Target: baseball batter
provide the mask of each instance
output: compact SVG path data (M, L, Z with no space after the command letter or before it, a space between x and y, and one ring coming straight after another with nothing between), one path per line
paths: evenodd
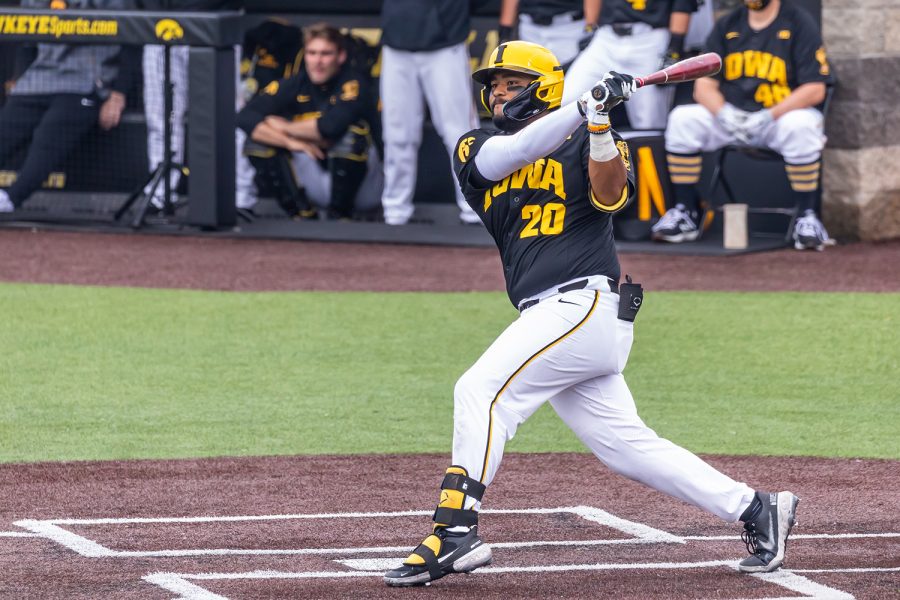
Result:
M589 45L576 59L566 75L566 89L563 99L564 104L572 102L593 85L605 71L614 70L642 75L655 71L663 64L667 66L683 58L684 44L692 13L697 10L698 0L603 0L600 26ZM672 86L652 86L645 89L625 106L629 122L634 129L665 129L673 92Z
M665 137L668 162L676 203L653 228L652 235L655 240L671 242L693 241L699 234L699 196L696 188L701 172L701 152L716 150L730 144L741 144L772 149L784 157L787 176L803 216L796 222L793 234L796 249L822 249L831 240L815 213L818 196L821 154L824 146L823 115L816 107L824 100L831 74L822 40L814 21L805 11L781 0L744 0L744 5L718 21L707 42L707 49L723 57L723 69L714 77L702 78L695 83L695 104L679 106L672 111Z
M627 145L610 130L608 111L631 97L635 87L632 77L609 72L578 101L562 106L563 76L558 60L545 47L514 40L495 49L486 68L476 71L472 77L484 86L483 100L492 113L494 128L471 130L459 139L453 161L464 195L492 235L500 251L509 298L521 313L460 379L455 388L453 463L444 476L432 531L402 564L383 576L390 586L422 585L451 573L469 572L492 561L491 548L478 537L478 514L485 491L498 471L506 443L524 421L546 401L600 460L617 472L731 521L742 519L751 556L740 564L743 571L771 571L781 566L798 499L791 492L761 493L724 475L689 452L658 436L641 421L623 375L633 340L633 322L643 300L640 285L621 281L611 223L612 215L626 206L633 193L633 179Z

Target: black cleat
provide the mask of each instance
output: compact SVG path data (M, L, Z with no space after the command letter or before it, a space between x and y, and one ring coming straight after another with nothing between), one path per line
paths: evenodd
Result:
M738 568L741 572L753 573L774 571L783 565L788 537L795 522L796 507L800 500L793 493L786 491L771 493L757 491L754 500L742 516L745 531L741 535L751 556L741 561Z
M462 533L451 532L439 527L420 544L401 566L387 572L384 576L384 581L388 586L397 587L422 586L451 573L467 573L492 562L492 553L489 545L485 544L477 535L477 526L473 526L468 532Z

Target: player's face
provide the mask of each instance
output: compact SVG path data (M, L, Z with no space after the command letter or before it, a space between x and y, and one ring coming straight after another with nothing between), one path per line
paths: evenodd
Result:
M306 45L304 53L304 62L307 73L312 83L319 85L326 82L337 74L346 58L346 54L339 50L338 46L323 38L314 38Z
M744 3L747 8L751 10L761 10L765 8L772 0L744 0Z
M491 79L489 100L491 109L494 117L501 117L503 104L511 100L528 86L536 77L509 71L499 71L494 74Z

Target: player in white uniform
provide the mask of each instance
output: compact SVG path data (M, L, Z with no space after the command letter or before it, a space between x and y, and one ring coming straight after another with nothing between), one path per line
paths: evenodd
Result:
M603 0L600 26L590 43L574 62L566 74L566 86L563 103L573 102L597 81L604 72L612 70L637 75L645 75L681 59L691 14L697 9L697 0ZM632 129L665 129L674 89L670 86L650 86L624 106Z
M478 119L472 96L471 71L466 41L470 32L469 2L460 0L384 0L382 11L383 44L380 89L385 152L383 206L385 222L391 225L404 225L414 214L413 198L417 176L418 157L426 104L432 121L449 154L453 152L457 139L461 134L477 125ZM461 220L466 223L479 223L478 217L466 203L458 187L454 186Z
M506 443L526 419L547 402L599 459L616 472L731 521L743 520L751 556L739 563L743 572L767 572L780 568L798 500L791 492L763 493L728 477L688 451L660 437L641 420L623 375L632 344L634 320L643 298L639 284L619 283L620 269L612 233L612 215L626 206L635 192L627 145L611 131L608 110L630 98L635 89L632 77L610 72L577 102L560 106L564 86L561 65L546 48L517 40L500 45L493 53L488 67L475 72L473 78L484 86L483 101L491 109L495 127L473 130L460 137L453 163L467 201L477 212L500 250L509 298L521 313L457 382L454 391L453 465L446 471L432 532L401 565L385 574L385 583L392 586L422 585L451 573L469 572L492 561L491 549L478 537L478 513L484 493L498 471Z
M696 186L700 178L702 163L701 153L718 149L731 143L773 149L784 156L786 172L802 214L793 227L794 248L822 250L831 240L815 213L818 196L821 154L824 146L823 116L817 107L824 99L831 74L821 37L811 16L802 9L778 0L744 0L746 4L718 21L707 42L707 49L723 56L723 70L714 77L702 78L695 83L695 104L676 107L672 112L666 133L667 157L676 203L652 228L652 239L674 243L696 240L700 233L699 195Z
M498 28L500 43L514 39L514 30L518 24L518 39L538 44L548 48L557 57L561 64L565 65L574 59L579 52L579 43L585 36L594 32L599 18L600 0L502 0Z

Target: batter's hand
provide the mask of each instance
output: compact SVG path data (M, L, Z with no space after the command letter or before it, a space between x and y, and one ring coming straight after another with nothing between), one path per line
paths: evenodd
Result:
M587 129L589 133L598 134L602 134L608 132L610 128L610 122L609 115L603 104L594 99L592 91L587 91L578 100L580 110L585 117L587 122Z
M605 74L601 79L590 91L591 96L598 104L600 110L607 113L613 108L623 102L628 100L637 88L633 77L612 71Z
M124 94L114 91L102 105L99 114L99 124L102 129L107 131L116 127L119 125L126 103Z

